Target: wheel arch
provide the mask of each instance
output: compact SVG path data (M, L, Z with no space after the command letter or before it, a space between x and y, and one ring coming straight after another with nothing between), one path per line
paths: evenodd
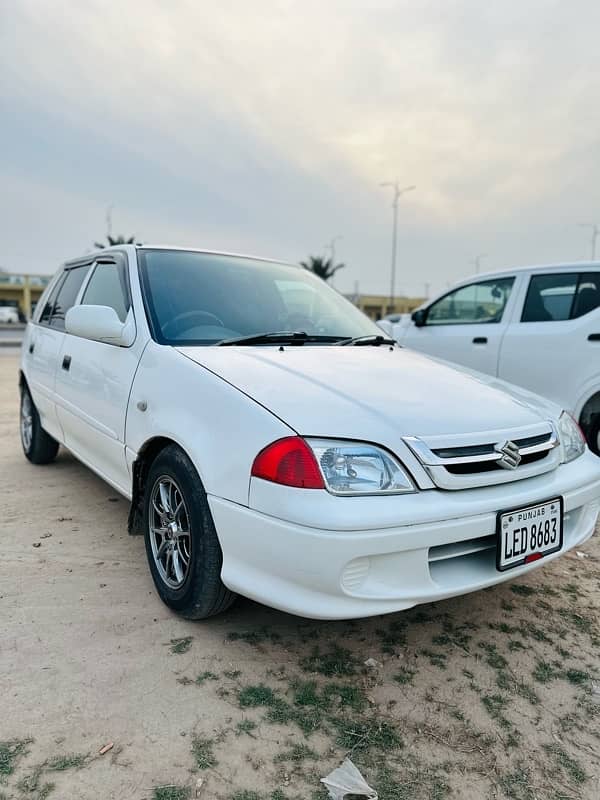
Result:
M596 389L583 404L578 415L578 421L589 442L589 436L600 414L600 389Z
M133 535L139 534L143 535L142 519L143 515L142 502L148 473L152 464L159 454L168 446L175 445L184 451L189 458L189 455L179 442L169 436L157 435L147 440L138 451L136 459L132 462L132 488L131 505L128 520L128 532Z

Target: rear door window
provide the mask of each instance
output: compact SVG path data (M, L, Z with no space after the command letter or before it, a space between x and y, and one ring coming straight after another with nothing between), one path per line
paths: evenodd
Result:
M85 277L89 269L89 265L85 265L80 267L69 268L66 272L53 303L50 317L49 318L49 325L60 330L64 330L66 313L74 304ZM46 309L42 315L44 316Z
M600 273L580 273L570 272L547 275L536 275L531 277L521 319L522 322L564 321L582 316L597 308L600 304Z

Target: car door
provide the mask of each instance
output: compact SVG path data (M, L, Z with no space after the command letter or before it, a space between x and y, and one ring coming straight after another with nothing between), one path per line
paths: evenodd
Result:
M65 314L74 303L89 269L89 263L75 266L67 265L53 284L36 321L29 326L27 336L24 342L24 368L32 398L40 416L42 427L59 441L65 440L56 411L56 373L64 336L64 324Z
M525 294L521 313L507 331L503 341L499 364L499 377L527 388L553 400L572 412L585 387L594 382L594 375L600 383L600 270L565 270L531 275Z
M66 446L105 479L125 494L130 493L130 479L125 456L124 438L127 403L133 379L145 343L135 333L132 345L125 347L91 340L66 333L63 341L56 381L57 413L64 432ZM115 254L95 261L90 277L82 291L80 304L111 306L122 321L136 327L131 298L127 260L125 255Z
M510 313L512 293L516 276L502 276L473 282L459 287L432 302L425 311L424 322L421 326L411 324L404 328L401 343L410 348L483 372L496 375L501 342L507 327L507 318Z

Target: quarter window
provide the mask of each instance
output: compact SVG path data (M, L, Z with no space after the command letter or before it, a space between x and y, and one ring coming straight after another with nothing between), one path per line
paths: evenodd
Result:
M600 273L571 273L536 275L531 278L521 319L522 322L563 321L580 317L600 306Z
M43 312L40 321L45 322L51 326L64 331L66 313L73 305L89 268L89 264L84 266L71 268L65 272L65 276L61 282L54 300L50 300ZM48 308L51 302L51 309Z
M461 287L449 293L433 304L429 308L426 321L427 325L471 324L500 322L514 282L514 277L479 282Z
M125 266L112 263L101 263L96 266L83 295L82 304L108 306L115 310L121 322L125 322L130 306L129 296Z

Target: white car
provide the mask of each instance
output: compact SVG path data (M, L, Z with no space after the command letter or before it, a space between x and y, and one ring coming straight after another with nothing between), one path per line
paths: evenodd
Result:
M11 324L15 324L19 322L19 318L17 308L10 306L0 306L0 323L4 324L6 323Z
M498 377L549 398L572 413L584 431L591 449L600 455L600 263L592 262L522 268L476 276L462 282L414 312L411 321L407 319L395 324L379 323L386 332L407 347Z
M144 533L150 570L161 599L187 618L204 618L227 608L237 593L293 613L315 618L350 618L385 613L487 587L520 576L585 541L593 533L600 508L600 460L590 453L573 419L555 405L519 389L511 392L399 347L347 301L306 270L266 260L208 252L132 245L114 247L66 264L51 282L26 330L21 360L21 438L26 457L36 465L52 461L61 443L131 502L130 531Z

